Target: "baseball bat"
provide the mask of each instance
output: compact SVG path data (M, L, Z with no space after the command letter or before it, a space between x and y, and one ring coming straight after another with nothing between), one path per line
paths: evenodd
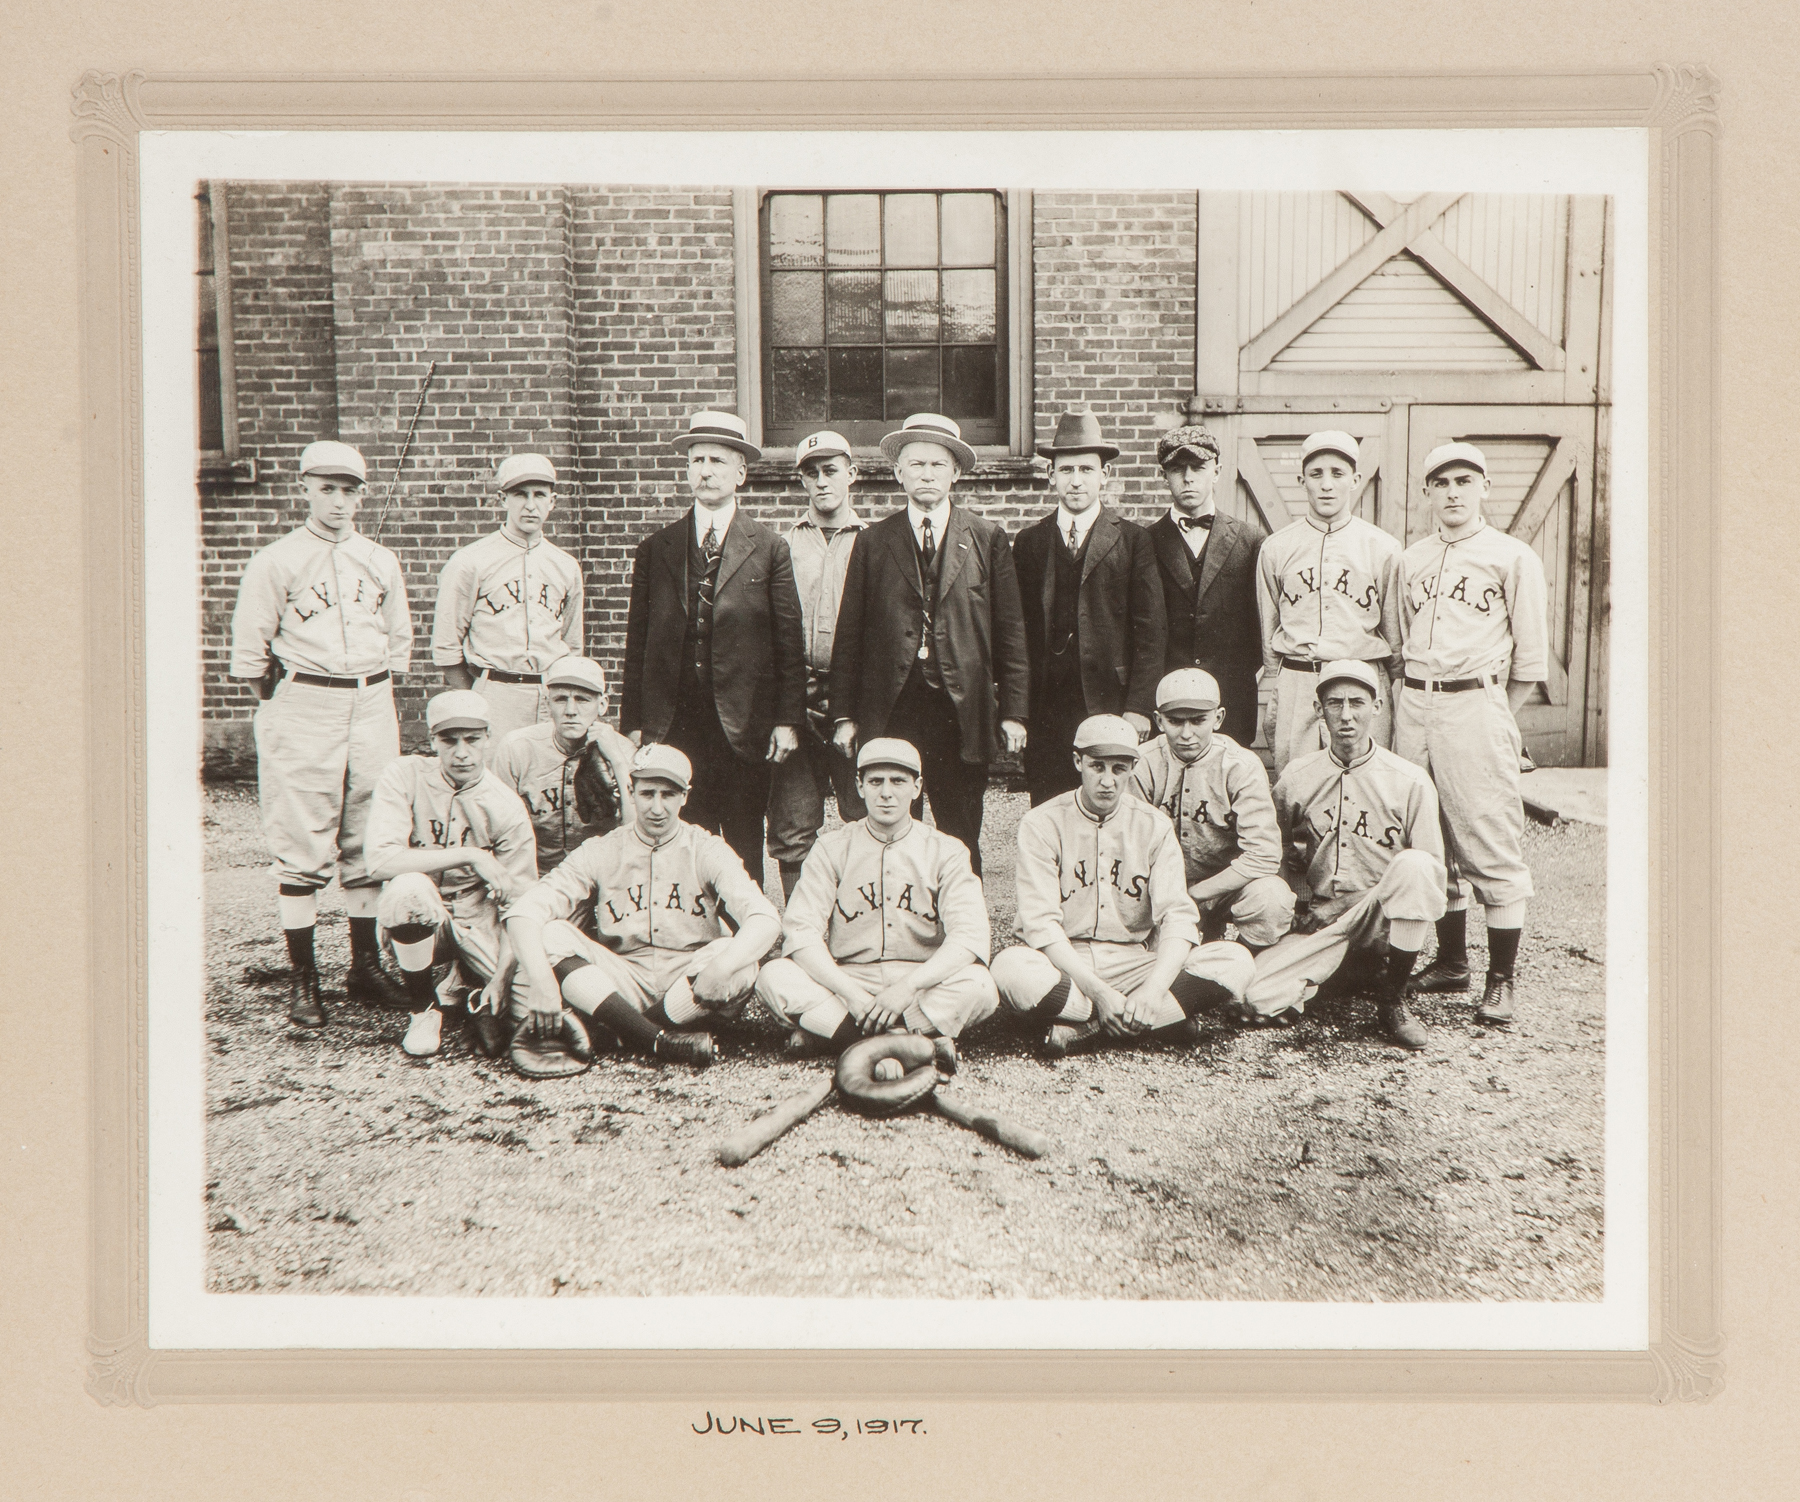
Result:
M717 1161L724 1166L739 1166L750 1160L783 1134L808 1117L829 1097L836 1085L833 1076L827 1073L804 1092L794 1096L753 1120L726 1138L717 1149Z
M434 377L437 361L432 360L425 375L405 437L402 450L393 474L387 482L387 492L371 535L372 539L378 540L394 493L394 488L398 483L408 457L427 393Z
M1035 1159L1047 1155L1053 1147L1051 1140L1040 1132L974 1106L941 1088L933 1096L937 1109L951 1120L1027 1157Z

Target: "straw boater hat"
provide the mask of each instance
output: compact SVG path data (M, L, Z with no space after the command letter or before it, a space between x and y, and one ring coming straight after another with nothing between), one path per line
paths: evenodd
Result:
M1089 452L1096 453L1103 463L1109 463L1118 457L1121 450L1103 440L1097 419L1090 412L1072 412L1061 415L1052 441L1046 445L1037 445L1038 455L1054 460L1059 453Z
M961 470L965 472L973 468L976 461L974 450L962 440L959 426L952 420L939 414L921 413L907 417L901 430L885 435L880 441L880 448L890 461L896 461L904 445L915 442L932 442L948 450L956 459Z
M690 415L688 429L674 440L674 446L683 450L698 442L716 443L733 449L753 461L761 458L761 449L749 440L745 422L737 414L713 410L700 410Z

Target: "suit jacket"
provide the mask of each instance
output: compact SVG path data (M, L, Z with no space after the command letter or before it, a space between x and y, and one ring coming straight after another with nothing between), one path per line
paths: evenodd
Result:
M1259 527L1218 512L1201 560L1197 596L1193 563L1178 527L1166 513L1148 529L1158 562L1167 617L1165 671L1197 665L1219 680L1222 704L1228 710L1224 729L1246 747L1254 740L1257 708L1256 679L1262 663L1261 630L1256 591L1256 560L1266 533Z
M801 611L786 540L749 516L740 504L724 539L715 594L712 638L714 692L720 723L733 750L746 760L763 761L773 726L804 724L806 679ZM646 743L664 739L674 716L691 592L687 571L688 543L694 525L691 508L638 545L633 564L619 724L624 733L641 730Z
M1029 673L1017 583L1007 534L1002 527L953 504L942 542L938 596L931 647L958 715L963 761L990 762L1000 749L999 721L1027 719ZM831 668L830 712L834 719L854 719L863 741L885 734L890 714L917 659L922 600L911 524L904 508L859 533L852 551L838 617Z
M1082 556L1078 608L1081 685L1088 714L1134 712L1149 717L1154 710L1156 686L1163 672L1166 632L1164 599L1153 546L1146 530L1102 506L1089 531ZM1046 668L1046 635L1054 602L1059 512L1054 512L1019 532L1012 548L1025 622L1033 709L1043 691Z

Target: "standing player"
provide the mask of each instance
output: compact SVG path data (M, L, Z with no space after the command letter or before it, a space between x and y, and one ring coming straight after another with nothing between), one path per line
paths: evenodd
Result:
M475 688L489 701L496 742L514 729L539 722L548 710L541 681L544 670L565 654L583 651L583 586L577 560L544 537L544 527L555 506L556 473L549 459L537 453L511 455L498 468L494 482L505 519L499 530L453 553L441 572L432 637L432 656L450 688Z
M375 915L378 883L365 866L364 829L375 781L400 752L391 676L407 671L413 626L396 555L354 530L367 476L363 456L350 445L324 440L307 446L300 457L300 487L309 508L306 524L255 554L243 576L232 623L231 677L254 680L261 703L254 720L261 813L278 883L280 919L293 969L289 1019L303 1028L326 1025L315 956L316 894L337 870L349 919L352 959L345 986L347 997L382 1004L403 1004L397 987L381 968Z
M1381 711L1371 733L1383 748L1391 744L1391 679L1400 668L1398 563L1402 545L1387 532L1351 514L1362 485L1359 444L1348 432L1326 431L1309 435L1300 446L1299 471L1307 499L1307 514L1273 533L1260 547L1257 570L1265 675L1273 687L1264 729L1277 777L1294 757L1320 749L1326 740L1319 710L1318 674L1323 662L1354 658L1371 663L1381 684Z
M824 792L833 789L840 820L848 825L864 815L850 758L831 742L832 726L827 704L834 635L851 550L864 525L850 505L850 489L859 476L850 446L840 434L827 430L810 434L796 447L796 468L810 503L808 511L786 535L800 603L806 658L806 709L797 751L773 767L768 812L768 847L778 863L784 895L791 894L824 820Z
M1490 489L1484 454L1476 446L1456 441L1433 450L1424 461L1424 489L1436 515L1437 531L1406 549L1401 561L1401 640L1405 661L1404 684L1395 713L1395 749L1430 773L1441 805L1451 864L1450 907L1438 924L1438 955L1414 985L1421 992L1468 990L1465 876L1485 908L1489 967L1477 1021L1506 1024L1514 1015L1514 971L1526 906L1534 885L1522 851L1524 816L1519 785L1522 743L1516 715L1549 670L1545 578L1541 560L1529 545L1486 523L1481 511Z
M538 874L547 874L585 839L608 831L629 814L624 802L634 748L624 736L599 718L606 698L604 674L598 662L568 653L544 672L544 688L552 718L513 731L500 744L492 764L495 774L521 797L531 817L535 837ZM576 791L577 779L590 745L595 745L609 774L618 817L603 826L583 822Z
M1345 660L1324 665L1317 690L1331 745L1292 760L1273 791L1291 878L1310 895L1309 932L1295 932L1257 957L1255 975L1239 1014L1249 1021L1287 1020L1327 985L1340 994L1373 984L1381 1027L1405 1049L1424 1049L1429 1038L1405 1006L1404 989L1431 921L1443 913L1443 866L1437 802L1429 781L1415 766L1375 743L1372 732L1380 707L1379 675L1368 662Z
M581 845L508 912L508 928L530 986L530 1011L540 1033L551 1032L564 1000L609 1042L613 1034L639 1052L704 1069L714 1060L713 1038L701 1029L710 1016L735 1016L752 993L761 959L780 936L780 917L724 839L678 818L693 778L687 756L667 744L640 747L633 759L630 788L635 821ZM598 941L581 932L569 918L593 901ZM737 932L728 936L726 917Z
M488 706L478 692L454 690L435 695L427 704L427 722L436 755L399 757L383 772L369 811L367 854L371 875L383 881L378 909L382 929L395 954L414 1013L401 1045L408 1054L424 1057L439 1052L444 1009L461 1003L465 989L454 967L459 964L484 987L471 1012L485 1021L483 1043L490 1054L499 1051L492 1036L513 968L512 951L501 926L507 906L536 880L534 842L529 818L518 796L486 768L491 743ZM450 962L453 970L434 993L433 965Z
M1156 690L1156 716L1162 735L1144 745L1133 778L1135 792L1169 816L1180 840L1189 892L1200 912L1203 938L1222 938L1227 919L1238 926L1237 940L1254 955L1278 941L1291 927L1295 905L1293 890L1281 879L1282 843L1267 776L1259 757L1219 731L1219 689L1212 676L1198 669L1182 669L1163 677Z
M1148 1031L1176 1041L1195 1036L1194 1017L1203 1005L1241 999L1255 963L1242 945L1224 942L1194 948L1199 937L1197 909L1186 889L1182 851L1167 817L1126 791L1139 756L1136 729L1118 716L1095 716L1079 726L1074 739L1082 785L1030 810L1017 827L1017 945L999 953L990 967L999 994L1042 1037L1042 1053L1055 1058L1110 1038L1125 1040Z
M987 967L990 931L982 885L961 842L913 820L910 808L921 786L921 762L916 749L902 739L880 738L865 742L857 757L858 786L868 810L866 818L830 832L813 845L786 911L784 957L763 967L755 992L774 1015L794 1029L790 1051L839 1053L859 1037L894 1029L950 1039L996 1010L998 997Z

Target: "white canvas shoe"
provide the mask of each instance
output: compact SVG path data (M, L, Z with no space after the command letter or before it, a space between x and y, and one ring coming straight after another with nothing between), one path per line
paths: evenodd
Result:
M441 1043L442 1013L440 1008L433 1006L414 1014L402 1042L403 1050L412 1056L425 1057L434 1055L439 1051Z

